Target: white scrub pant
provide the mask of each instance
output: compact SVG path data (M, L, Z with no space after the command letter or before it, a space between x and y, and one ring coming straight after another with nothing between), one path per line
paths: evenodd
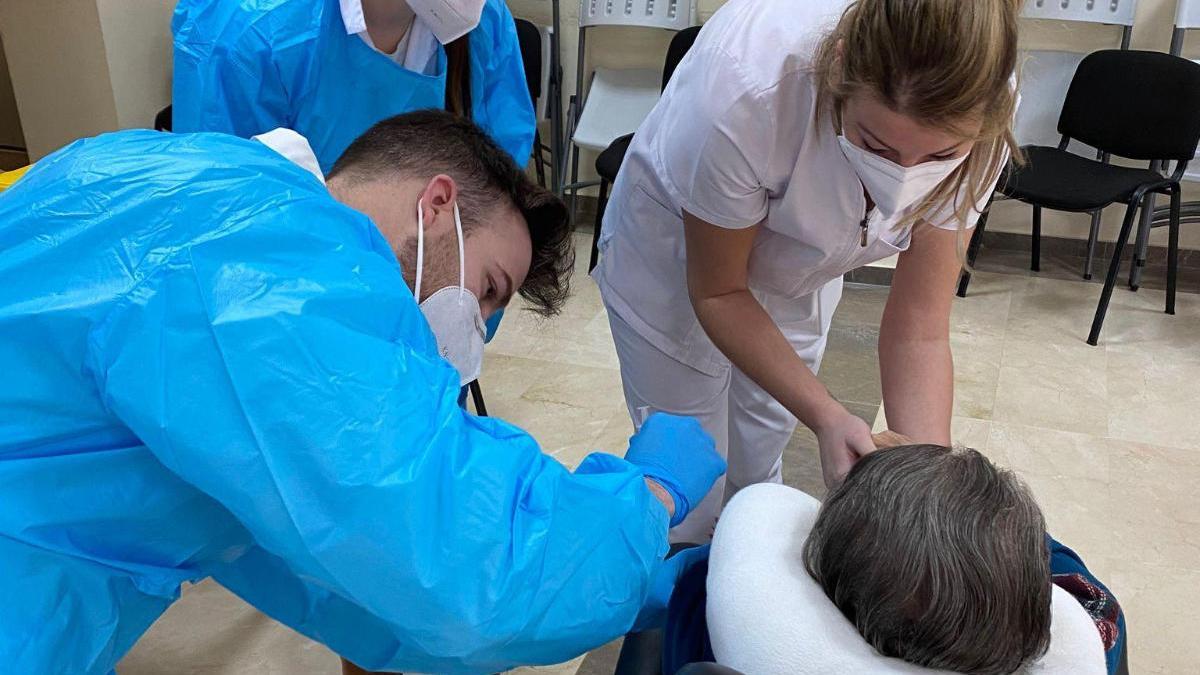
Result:
M727 473L681 525L671 530L670 542L704 543L711 539L716 520L725 503L742 488L760 482L782 483L782 454L796 426L797 418L731 363L720 375L710 375L687 365L658 349L609 307L608 314L620 366L625 398L636 429L655 411L695 417L715 441L717 450L728 462ZM839 277L811 295L781 307L782 300L759 298L773 317L784 316L777 323L793 348L815 374L819 369L834 311L841 295L843 280Z

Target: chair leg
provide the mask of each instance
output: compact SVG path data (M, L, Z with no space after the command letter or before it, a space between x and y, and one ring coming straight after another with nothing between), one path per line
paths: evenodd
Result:
M1096 347L1103 323L1120 270L1121 258L1130 235L1138 209L1138 204L1135 200L1127 208L1120 233L1116 242L1112 259L1087 342Z
M1148 194L1141 203L1143 209L1139 223L1129 280L1129 288L1136 292L1140 286L1141 277L1145 267L1148 248L1150 231L1152 226L1154 206L1154 194Z
M607 199L609 186L607 180L601 179L599 187L599 194L590 255L590 260L588 269L589 273L595 268L598 262L598 244L601 234L603 218L607 203Z
M1033 206L1033 213L1031 252L1031 270L1036 272L1040 270L1041 236L1042 226L1042 208L1039 206Z
M964 269L961 273L957 292L957 296L965 298L971 278L971 273L970 269L973 268L979 252L990 211L990 207L982 213L979 220L976 225L968 246L967 253L967 269Z
M1181 190L1177 185L1171 194L1171 217L1169 227L1168 262L1168 270L1166 308L1166 314L1175 315L1175 306L1177 283L1177 276L1180 218L1181 198Z
M540 132L536 131L533 141L533 153L535 164L536 174L539 186L546 188L545 164L540 136Z
M468 385L477 415L483 417L487 417L488 415L479 382L475 380Z
M1098 210L1092 214L1087 250L1083 275L1084 280L1092 280L1092 270L1098 238L1102 220L1102 211Z
M579 146L573 144L570 150L571 158L571 172L569 184L572 186L569 201L569 212L573 223L575 218L578 192L579 188L576 186L578 182L579 158L580 150Z

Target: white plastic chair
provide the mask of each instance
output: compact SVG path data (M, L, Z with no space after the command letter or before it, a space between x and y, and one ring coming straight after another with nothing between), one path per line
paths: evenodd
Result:
M1123 26L1121 49L1128 49L1136 10L1137 0L1027 0L1022 13L1023 18L1094 23Z
M579 153L581 148L600 152L620 137L634 132L660 98L662 73L660 68L636 69L621 69L598 68L592 73L590 86L585 97L583 88L587 29L597 26L620 26L664 29L678 31L698 23L696 0L581 0L576 81L576 91L569 107L571 154L570 180L566 186L572 190L572 212L578 188L593 184L578 182Z
M1200 30L1200 0L1177 0L1175 21L1169 53L1179 56L1182 54L1187 31ZM1200 202L1183 202L1181 213L1181 222L1190 223L1200 222ZM1195 160L1189 164L1189 169L1184 173L1183 180L1200 184L1200 152L1198 152ZM1151 226L1156 226L1167 223L1169 218L1169 206L1163 206L1153 210ZM1139 259L1145 259L1148 246L1140 230L1137 251ZM1139 270L1136 275L1131 277L1131 284L1137 283L1140 274ZM1143 221L1143 229L1147 229Z

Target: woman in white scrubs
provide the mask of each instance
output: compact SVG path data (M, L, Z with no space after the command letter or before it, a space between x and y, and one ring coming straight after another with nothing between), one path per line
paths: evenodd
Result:
M636 425L654 410L697 416L728 456L728 477L673 534L676 541L706 541L722 503L747 484L781 480L781 454L799 419L817 434L825 481L837 481L862 454L874 450L868 425L838 403L816 377L845 271L900 254L878 339L883 395L890 428L919 442L949 444L953 389L953 367L948 332L952 296L966 240L1014 145L1012 134L1019 0L732 0L714 14L632 142L605 215L596 278L608 308L627 401Z

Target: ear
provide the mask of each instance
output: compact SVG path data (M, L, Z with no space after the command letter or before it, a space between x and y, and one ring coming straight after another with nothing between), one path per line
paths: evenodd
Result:
M434 230L439 229L446 222L453 228L453 208L457 201L457 184L452 178L444 174L439 174L431 179L419 197L419 206L422 210L427 228Z

